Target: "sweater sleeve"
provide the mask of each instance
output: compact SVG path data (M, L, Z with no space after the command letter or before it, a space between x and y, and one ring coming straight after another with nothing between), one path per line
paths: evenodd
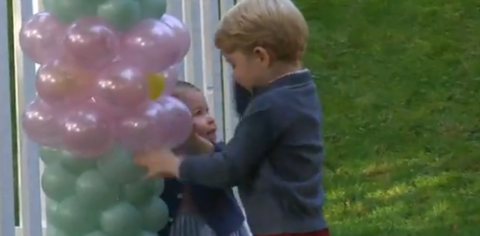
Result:
M209 187L222 188L232 187L236 185L253 174L264 160L267 151L274 139L274 133L269 118L269 108L264 106L259 108L253 108L240 121L233 137L224 148L224 150L196 156L186 157L180 167L180 179L185 182L204 185Z

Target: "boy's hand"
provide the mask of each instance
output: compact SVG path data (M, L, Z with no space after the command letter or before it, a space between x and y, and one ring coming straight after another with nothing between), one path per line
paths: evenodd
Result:
M134 157L134 163L140 166L145 168L147 171L147 178L179 178L179 169L181 161L170 149L161 149L154 151L149 151L136 153Z
M196 153L201 153L210 152L214 150L214 146L212 142L211 142L207 139L199 135L196 129L195 124L192 128L190 135L185 143L185 148Z
M197 132L193 131L192 132L187 142L188 142L191 151L192 150L198 153L203 153L210 152L214 150L214 145L208 140L200 136Z

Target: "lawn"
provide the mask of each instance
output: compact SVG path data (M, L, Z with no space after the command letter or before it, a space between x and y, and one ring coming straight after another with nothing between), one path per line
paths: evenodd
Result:
M326 214L333 236L469 236L478 235L480 224L480 105L480 1L473 0L297 0L310 25L311 37L306 62L315 74L324 106L326 154L325 173L325 188L327 193Z

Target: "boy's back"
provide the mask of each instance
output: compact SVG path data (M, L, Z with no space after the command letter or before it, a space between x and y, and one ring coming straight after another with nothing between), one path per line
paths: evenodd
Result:
M321 185L321 171L323 155L323 149L321 135L321 108L318 98L316 88L308 71L304 70L287 75L277 80L268 86L255 91L254 97L244 114L242 125L270 124L272 142L257 142L256 148L260 150L268 150L264 161L259 164L258 169L248 180L239 183L239 192L247 214L247 218L252 231L258 234L266 234L290 232L309 232L326 228L326 224L323 216L322 209L324 194ZM269 116L261 118L267 120L257 120L250 115L265 106L269 107ZM245 142L250 143L249 139L254 137L244 136ZM236 141L241 143L242 139Z

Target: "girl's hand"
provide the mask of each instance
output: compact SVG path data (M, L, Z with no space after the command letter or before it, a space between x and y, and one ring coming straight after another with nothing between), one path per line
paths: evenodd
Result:
M169 149L164 148L159 150L142 152L136 153L134 156L134 163L140 166L145 168L147 172L147 178L179 178L179 168L181 163L181 159L177 156Z

